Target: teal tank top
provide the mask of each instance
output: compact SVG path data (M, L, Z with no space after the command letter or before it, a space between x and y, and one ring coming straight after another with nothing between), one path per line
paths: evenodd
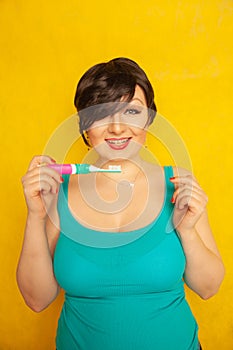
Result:
M166 188L163 206L159 214L151 224L139 230L118 233L100 232L85 227L75 220L68 207L68 188L69 176L66 176L59 193L58 208L60 219L60 234L55 251L54 260L54 272L59 285L65 290L65 299L58 323L56 342L57 350L198 350L198 327L185 297L183 281L183 275L186 261L183 249L175 230L172 226L172 217L173 205L170 201L174 190L173 184L168 180L173 174L172 167L164 167Z

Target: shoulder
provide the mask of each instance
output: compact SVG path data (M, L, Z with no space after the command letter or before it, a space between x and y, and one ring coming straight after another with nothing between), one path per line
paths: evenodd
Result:
M188 176L194 178L192 179L196 179L193 173L191 173L193 172L185 168L173 166L172 169L173 167L173 172L174 176Z
M139 166L144 173L154 175L161 173L161 172L163 169L163 167L157 164L153 163L143 160L139 163L138 164Z
M150 174L154 176L158 176L161 177L164 173L165 168L172 168L173 175L174 177L179 176L187 176L192 178L197 181L197 180L192 171L185 168L174 166L164 166L144 161L142 164L142 168L145 173Z

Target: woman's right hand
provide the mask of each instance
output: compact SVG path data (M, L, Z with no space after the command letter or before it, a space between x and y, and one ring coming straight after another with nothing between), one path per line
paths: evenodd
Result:
M30 163L27 173L22 177L22 183L27 206L29 214L32 214L41 219L45 219L47 216L52 203L57 197L59 186L63 181L63 180L59 173L53 169L45 165L48 164L53 164L55 161L48 156L35 156Z

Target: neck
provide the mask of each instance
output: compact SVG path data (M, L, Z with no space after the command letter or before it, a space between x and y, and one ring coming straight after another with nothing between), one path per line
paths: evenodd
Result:
M109 160L104 162L99 159L96 164L96 165L101 167L106 168L110 165L120 165L122 170L121 173L98 173L97 175L97 179L98 177L100 181L102 180L105 184L107 179L111 182L118 183L125 180L125 184L127 184L133 187L142 169L142 159L139 157L132 159L119 159Z
M106 168L111 165L116 165L121 166L122 172L117 174L111 173L113 174L109 173L108 175L118 175L119 179L121 176L119 176L124 174L124 175L128 174L133 176L141 167L142 161L141 157L138 154L138 156L131 159L116 159L108 160L99 158L96 163L95 165L99 167Z

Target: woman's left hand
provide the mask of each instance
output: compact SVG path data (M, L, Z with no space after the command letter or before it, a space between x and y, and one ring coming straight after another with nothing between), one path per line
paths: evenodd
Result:
M198 183L194 176L190 174L187 175L171 177L170 180L175 186L175 190L171 202L175 205L173 217L173 222L176 229L180 234L184 233L191 230L195 228L195 226L202 214L205 210L208 200L207 196Z

